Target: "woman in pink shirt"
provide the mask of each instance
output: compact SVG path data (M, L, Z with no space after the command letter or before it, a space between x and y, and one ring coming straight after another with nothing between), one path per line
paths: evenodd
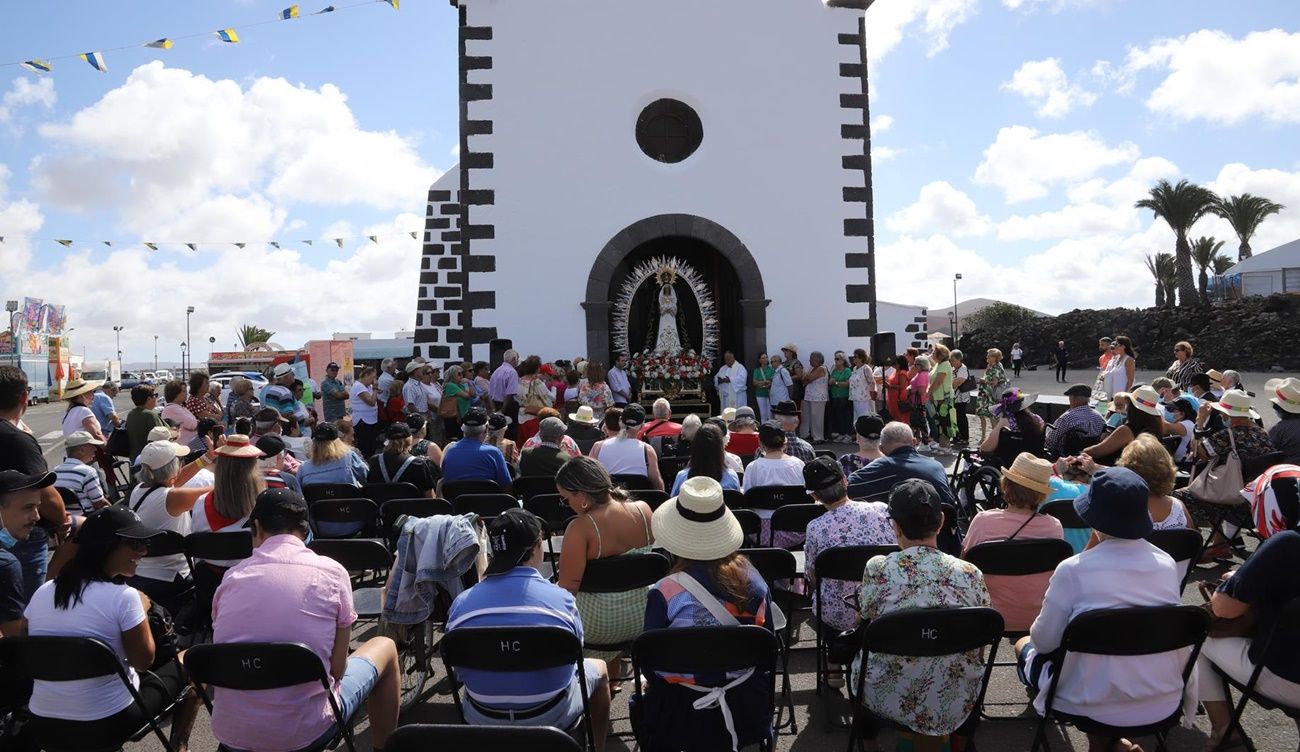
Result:
M186 408L182 401L185 393L185 383L179 380L175 380L167 383L164 388L164 397L167 404L163 408L160 414L163 419L175 425L179 430L177 442L187 447L197 436L196 431L198 424L198 420L194 414Z
M978 544L995 541L1038 539L1064 539L1063 527L1057 519L1037 512L1038 507L1051 491L1052 464L1029 453L1020 453L1010 468L1003 471L1000 488L1007 504L1007 508L982 511L972 520L963 543L963 555ZM993 605L1004 617L1006 631L1027 631L1040 611L1051 573L1045 572L1040 574L1016 576L985 575L985 580Z

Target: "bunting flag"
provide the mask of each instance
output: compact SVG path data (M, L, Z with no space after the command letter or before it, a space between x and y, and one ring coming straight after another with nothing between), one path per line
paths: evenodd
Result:
M280 243L276 241L269 241L269 244L275 248L280 250Z
M197 244L195 243L185 243L186 246L192 251L197 251Z
M227 28L213 32L221 41L232 44L236 44L239 43L239 37L233 28Z
M43 73L50 72L52 69L49 64L39 59L21 62L22 67L30 71L37 73Z
M211 246L232 245L241 250L245 249L249 246L268 245L278 250L283 249L285 241L256 239L249 241L236 241L209 239L200 241L158 240L145 242L134 239L120 240L91 240L79 240L49 235L20 235L29 241L54 242L69 248L93 244L111 248L127 247L138 244L144 246L150 250L157 251L162 246L183 245L193 251L197 251L200 245ZM413 240L418 240L421 232L408 230L389 233L332 237L327 239L341 249L347 248L349 243L358 241L363 238L370 243L377 244L386 239L408 237ZM314 239L303 239L298 241L309 247L314 245ZM0 235L0 244L15 237Z
M174 42L171 39L163 38L144 44L145 47L161 49L170 49L174 46Z
M400 10L400 4L399 0L385 0L396 10Z
M313 241L311 240L304 240L300 242L302 242L309 246L313 246Z
M298 5L295 4L281 11L279 16L281 20L289 20L298 18L300 14Z
M343 248L344 246L344 238L336 238L334 239L339 248Z
M144 242L143 245L148 248L152 251L157 251L158 247L155 243L149 242Z
M374 235L369 235L368 238L371 242L377 244L378 242L378 236Z
M108 247L112 247L112 242L110 241L102 241L105 246Z
M409 234L412 239L418 239L418 237L417 232L413 231L409 233Z
M80 54L80 58L97 70L103 72L107 72L107 68L101 52L88 52Z
M333 12L337 9L333 5L329 5L319 11L312 14L315 15L319 15Z
M241 249L245 248L247 244L243 242L235 242L234 244L237 248Z
M65 247L70 247L73 245L73 241L68 239L59 239L55 241Z

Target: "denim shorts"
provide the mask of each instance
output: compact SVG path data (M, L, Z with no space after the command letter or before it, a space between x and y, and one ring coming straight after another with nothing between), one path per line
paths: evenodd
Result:
M351 656L347 660L344 676L339 683L337 699L344 722L349 722L374 689L379 677L379 670L369 659L357 656ZM338 723L332 723L328 730L307 748L314 748L333 738L339 731Z
M471 725L509 725L532 726L550 726L561 729L567 729L573 725L583 713L582 697L578 683L578 677L576 673L567 691L568 696L554 707L540 715L515 722L504 719L490 718L483 715L469 702L462 703L466 722ZM594 692L600 683L598 668L591 659L584 659L584 668L588 697Z

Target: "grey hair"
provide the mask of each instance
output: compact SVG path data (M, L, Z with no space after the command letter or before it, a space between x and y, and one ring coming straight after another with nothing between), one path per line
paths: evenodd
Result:
M468 426L463 426L462 432L465 438L470 439L477 439L481 440L487 433L487 426Z
M924 370L929 370L933 365L928 355L919 355L915 358L915 362L918 367Z
M1241 391L1245 391L1244 385L1243 385L1240 373L1231 369L1225 369L1223 372L1223 377L1221 382L1231 379L1235 388Z
M814 497L823 504L829 504L840 500L847 496L847 480L842 480L832 485L822 489L811 492Z
M734 420L731 427L736 430L744 428L757 427L757 419L745 417L743 418L738 418Z
M820 364L825 364L825 359L823 353L820 351L814 350L809 353L809 361L811 365L815 361Z
M881 434L880 444L883 451L888 451L901 446L911 446L914 438L912 430L908 424L897 421L892 421L885 426Z
M696 432L701 427L702 422L698 415L693 413L687 415L682 422L681 437L685 440L692 440Z
M652 414L657 419L667 419L671 417L671 404L666 398L657 398L652 406Z
M960 349L953 349L950 353L950 358L955 358L964 362L964 355Z
M179 458L173 458L166 464L160 468L154 469L145 464L141 463L139 470L139 478L142 485L152 484L160 485L179 474L181 468L181 464Z
M462 371L462 367L458 365L454 365L449 367L448 367L444 373L444 381L452 380L460 377Z
M519 355L517 351L513 349L508 349L503 355L503 362L507 362L513 364L517 364L519 360Z
M381 362L381 370L386 370L390 366L394 365L394 358L390 357L384 358Z

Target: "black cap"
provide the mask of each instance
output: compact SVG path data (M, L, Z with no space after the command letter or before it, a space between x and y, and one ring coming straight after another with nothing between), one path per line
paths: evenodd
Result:
M904 481L894 486L888 500L889 516L905 529L935 531L939 529L943 518L940 498L937 491L931 483L921 479L913 478Z
M115 539L146 540L159 535L162 531L144 524L135 512L126 507L110 506L96 511L85 518L78 531L77 540L81 545L106 544Z
M326 366L326 370L338 370L340 367L337 362L331 362Z
M488 416L488 425L491 431L498 431L507 427L511 421L507 416L499 413L493 413Z
M636 427L645 423L645 411L642 405L635 403L627 405L624 409L621 418L622 425L629 427Z
M281 521L306 525L308 518L308 506L303 496L289 488L274 488L263 491L258 495L245 527L251 527L251 522L274 517Z
M803 468L803 476L806 489L810 491L818 491L832 486L843 481L845 476L838 462L828 457L816 457L815 459L805 464Z
M393 422L387 429L385 433L386 439L399 441L411 438L412 433L409 427L403 422Z
M856 434L871 441L876 441L880 439L884 426L884 421L879 415L873 414L867 414L857 418L854 425Z
M488 418L486 411L481 408L471 408L466 414L462 420L462 425L472 427L483 426L487 424Z
M1082 397L1087 398L1092 396L1092 389L1088 386L1082 383L1078 383L1070 386L1063 394L1068 397Z
M258 450L262 452L263 458L268 458L282 453L286 450L286 445L282 437L277 434L268 434L260 437L255 445Z
M339 438L339 433L336 426L332 423L326 422L316 424L312 431L312 435L313 441L321 441L334 440Z
M771 410L772 414L777 415L797 416L800 414L798 408L794 402L790 400L784 400L773 406Z
M542 537L543 529L541 522L534 514L522 509L509 509L488 522L486 528L491 554L491 560L485 571L486 576L507 572L526 561L538 540Z
M46 488L54 484L57 477L55 473L41 473L30 475L25 474L17 470L9 469L0 472L0 495L11 493L21 490Z
M770 420L763 423L758 427L758 431L760 442L765 444L774 443L779 439L785 440L785 432L779 421Z
M405 416L405 423L410 428L413 433L425 428L427 420L424 416L417 413L413 413Z

